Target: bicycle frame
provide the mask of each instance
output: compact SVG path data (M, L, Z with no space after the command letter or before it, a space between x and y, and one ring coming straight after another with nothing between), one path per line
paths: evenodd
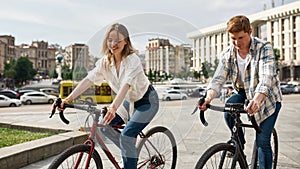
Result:
M116 169L121 169L121 168L116 160L105 144L102 138L97 133L97 129L100 128L107 127L99 122L100 114L95 114L95 117L93 118L93 122L89 136L85 142L83 143L85 144L89 144L91 147L86 164L85 168L88 169L92 154L95 149L95 144L94 140L96 139L100 146L102 150ZM162 157L159 152L156 148L151 142L151 141L147 139L146 135L142 132L140 132L139 135L139 137L146 140L159 155L161 160L162 158ZM79 163L80 163L82 155L82 153L81 153L78 158L76 162L76 164L74 168L77 168ZM123 126L119 125L115 125L110 127L117 129L122 129L125 127ZM143 165L142 163L139 168L140 168L147 164L148 161L145 161ZM159 163L157 166L153 166L152 168L154 169L156 167L160 165ZM149 151L149 148L146 147L147 151Z
M96 156L101 163L101 158L96 149L95 148L95 143L98 142L102 150L111 162L117 169L121 169L118 163L104 142L102 138L98 133L99 128L110 128L110 127L114 130L124 129L124 125L106 125L99 123L100 116L104 116L107 111L106 107L99 109L96 108L97 105L83 100L84 105L64 104L64 108L73 108L86 111L92 118L92 124L90 129L90 133L86 141L81 145L90 145L85 147L85 151L78 151L79 155L75 160L71 160L75 167L73 168L78 168L79 164L82 164L83 153L88 153L84 160L84 168L88 168L92 159ZM166 164L164 160L164 155L160 153L159 147L156 147L154 143L149 139L154 133L158 133L168 131L168 129L161 127L154 127L145 134L141 131L138 135L141 139L137 147L139 157L141 155L140 153L144 152L146 158L139 161L139 169L146 165L147 165L147 168L155 169L158 166ZM172 161L171 166L174 168L176 164L176 160L177 156L173 153L177 151L176 146L171 148L172 154ZM52 112L50 118L55 114L55 109L63 103L59 97L52 108ZM174 136L170 132L166 134L168 140L170 140L172 146L176 145ZM64 117L63 109L59 113L60 118L64 123L69 124L69 120ZM64 153L72 153L72 147ZM57 162L55 159L53 165L60 165L60 162ZM59 156L58 160L65 160L64 157ZM78 146L73 147L78 149ZM154 153L154 155L151 154Z

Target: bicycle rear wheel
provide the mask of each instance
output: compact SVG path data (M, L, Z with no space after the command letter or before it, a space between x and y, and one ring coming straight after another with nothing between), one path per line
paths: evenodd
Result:
M91 147L90 145L82 144L78 144L80 145L75 145L69 148L59 155L51 164L48 169L57 169L74 168L74 167L78 161L77 169L78 168L85 168L86 163ZM89 168L92 168L103 169L102 162L102 161L97 151L95 150L94 150L89 164ZM83 155L80 157L81 153Z
M240 169L245 169L249 167L244 164L244 163L241 157L238 157L236 162L233 157L233 156L235 152L235 148L234 146L227 143L221 143L214 145L204 152L204 153L200 158L197 163L195 169L200 169L204 168L211 169L220 169L218 168L227 169L232 168L232 164L236 166L233 168Z
M175 169L176 165L177 157L177 148L175 139L171 131L164 127L159 126L151 129L145 134L147 138L144 138L139 142L137 150L138 150L138 157L139 155L138 164L138 168L154 169Z
M271 142L272 151L273 159L273 169L276 169L278 160L278 145L279 147L278 142L278 137L276 129L274 128L272 133Z

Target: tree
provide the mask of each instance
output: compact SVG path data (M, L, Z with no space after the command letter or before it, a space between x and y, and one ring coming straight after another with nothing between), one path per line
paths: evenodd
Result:
M3 73L4 77L8 78L9 79L15 79L16 73L15 66L16 68L16 61L17 60L13 59L11 60L7 63L5 63L4 67L4 71Z
M73 71L73 80L78 81L82 80L87 74L87 70L83 67L79 67L75 68L75 71Z
M34 75L38 72L33 68L33 65L31 61L26 57L20 57L17 61L16 63L15 70L16 71L15 78L17 82L21 82L22 83L26 81L27 80L33 79Z
M72 80L73 78L73 73L72 72L74 71L71 70L69 65L63 65L62 68L62 76L63 80Z
M281 65L280 60L280 53L279 49L274 48L273 52L274 51L275 60L276 70L277 72L280 71L280 63Z
M206 61L202 63L202 70L201 70L203 75L206 79L210 76L209 75L207 70L210 70L210 66L211 67L207 61Z

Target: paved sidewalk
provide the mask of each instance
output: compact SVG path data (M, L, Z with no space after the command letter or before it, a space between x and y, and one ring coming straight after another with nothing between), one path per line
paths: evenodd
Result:
M196 99L189 99L185 101L172 101L171 106L169 106L167 102L161 102L160 108L159 112L149 127L158 125L162 125L168 127L172 131L176 138L178 145L178 153L177 168L180 169L185 168L192 169L203 152L211 145L220 142L225 142L230 138L229 131L225 125L222 114L215 112L206 113L206 117L209 124L206 128L200 123L198 114L191 117L191 115ZM291 95L289 96L284 96L289 98L289 101L283 101L283 106L276 125L279 136L279 153L278 168L283 169L293 169L300 168L300 114L298 113L300 109L299 101L300 99L300 95ZM23 169L45 169L53 159L52 157L39 162L37 162L22 168ZM246 137L247 143L245 148L247 153L251 153L254 135L254 131L250 129L246 131ZM48 127L61 129L63 127L58 120L58 115L53 119L47 119L47 123ZM45 119L38 116L34 120L36 124L31 123L26 125L34 125L45 124ZM101 152L101 157L104 162L105 169L112 167L105 156ZM80 119L77 114L69 113L67 116L71 121ZM83 123L75 124L68 126L68 129L78 130L78 126ZM217 104L221 104L217 99L212 103ZM118 150L114 150L119 158L120 156ZM0 117L9 121L9 117ZM26 121L18 122L20 123L26 124ZM246 156L250 158L250 154Z

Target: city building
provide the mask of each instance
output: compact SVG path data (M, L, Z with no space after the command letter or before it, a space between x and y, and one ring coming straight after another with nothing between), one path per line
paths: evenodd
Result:
M16 37L14 37L10 35L0 35L0 73L2 74L4 69L4 65L5 63L9 63L11 59L15 58L16 56L15 38Z
M64 64L68 65L71 68L69 69L81 68L85 68L87 71L93 68L94 66L94 57L90 56L89 53L89 48L87 45L78 43L76 43L65 47L65 50L63 54Z
M154 72L154 71L159 72L160 75L175 75L186 69L189 71L191 57L192 57L192 49L190 45L184 45L186 44L178 45L172 45L168 39L156 38L152 39L148 39L148 45L146 46L145 61L145 70L148 74L150 70Z
M279 50L280 59L279 60L279 67L280 79L283 81L289 81L300 80L300 1L296 1L285 5L273 8L257 13L248 16L253 28L253 36L259 37L272 43L274 48ZM213 64L215 59L218 58L219 53L227 46L229 45L230 41L228 34L226 31L226 23L222 23L201 29L188 33L188 37L193 40L193 50L192 65L191 69L195 71L202 71L201 63L207 61Z
M44 78L52 71L54 70L56 66L55 61L55 53L58 49L54 48L48 46L48 42L42 41L32 41L31 45L26 44L22 44L18 46L17 45L16 51L17 55L21 57L27 57L33 64L33 68L37 70L38 74Z

